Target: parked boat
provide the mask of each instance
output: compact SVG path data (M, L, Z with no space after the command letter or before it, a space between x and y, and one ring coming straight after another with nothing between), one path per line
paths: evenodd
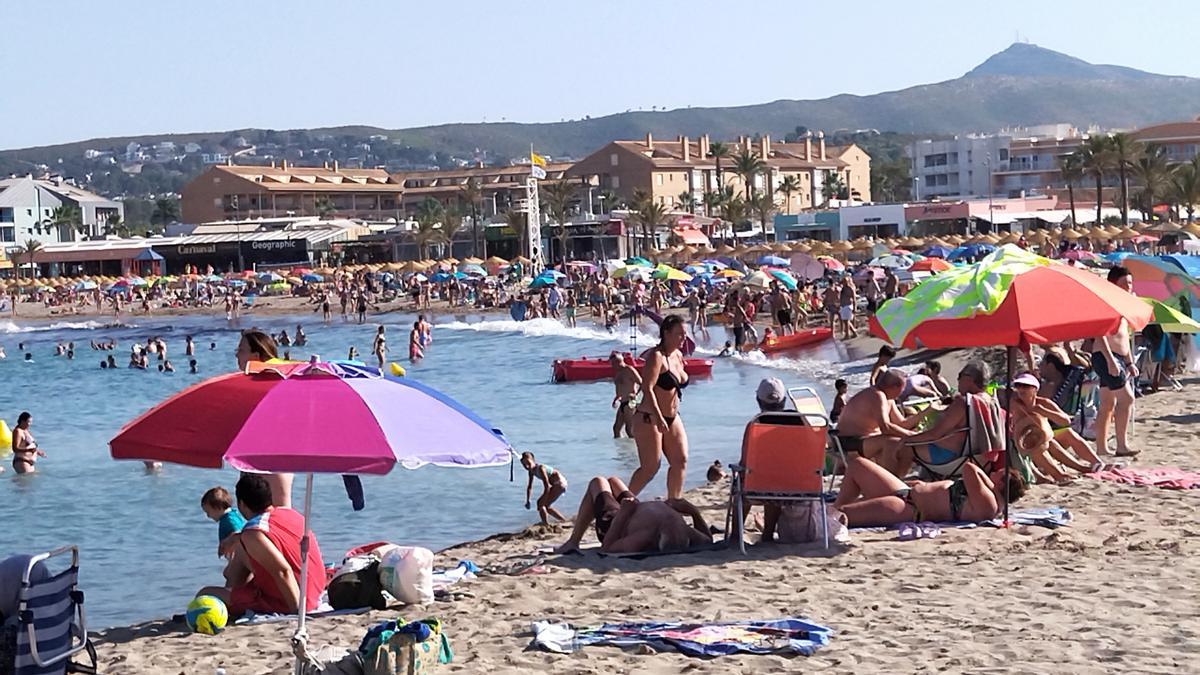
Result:
M758 346L761 351L768 354L804 347L819 343L832 337L833 332L828 326L809 329L804 329L788 335L779 335L768 339L765 344Z

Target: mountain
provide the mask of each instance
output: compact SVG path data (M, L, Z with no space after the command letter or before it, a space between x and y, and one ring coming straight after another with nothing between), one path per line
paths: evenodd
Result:
M659 112L630 112L559 123L463 123L393 130L365 126L285 131L256 130L101 139L63 145L0 152L0 174L28 171L30 164L43 164L80 177L89 167L81 165L85 149L122 151L131 140L147 146L161 140L199 143L207 148L228 149L230 140L240 136L261 148L279 148L258 152L258 162L266 154L304 163L323 159L356 160L393 167L439 165L480 156L500 162L526 154L531 143L541 152L558 157L582 157L613 139L642 137L648 132L662 139L706 133L718 138L732 138L742 134L765 133L780 137L799 126L831 132L870 129L907 133L938 134L995 130L1006 126L1066 122L1082 127L1129 128L1160 122L1195 118L1200 112L1200 79L1149 73L1115 65L1097 65L1031 44L1017 43L998 53L957 79L864 96L844 94L818 100L785 100L735 107L681 109ZM159 181L174 189L200 168L198 159L192 163L144 166L151 176L140 183ZM113 193L142 188L120 184L100 187ZM360 151L360 144L373 135L388 137L372 142L370 151ZM319 146L326 154L310 152Z

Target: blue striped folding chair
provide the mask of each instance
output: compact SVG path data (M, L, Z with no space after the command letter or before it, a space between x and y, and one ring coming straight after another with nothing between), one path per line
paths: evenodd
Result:
M16 646L14 668L15 675L34 675L71 672L95 673L95 651L87 637L83 606L83 593L78 588L78 549L73 545L50 552L32 556L25 567L18 599ZM56 574L36 575L35 569L45 570L44 561L68 554L72 557L70 567ZM71 656L86 650L93 661L91 667L70 663Z

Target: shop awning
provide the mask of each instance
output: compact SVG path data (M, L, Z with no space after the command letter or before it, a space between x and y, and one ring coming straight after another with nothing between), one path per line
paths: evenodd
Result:
M707 236L699 230L692 228L673 228L673 234L681 240L685 244L689 245L708 246L710 242Z

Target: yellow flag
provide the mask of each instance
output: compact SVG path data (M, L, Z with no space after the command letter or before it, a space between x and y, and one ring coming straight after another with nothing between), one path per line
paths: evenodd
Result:
M532 164L537 166L544 167L546 166L547 162L545 158L535 153L531 152L531 160Z

